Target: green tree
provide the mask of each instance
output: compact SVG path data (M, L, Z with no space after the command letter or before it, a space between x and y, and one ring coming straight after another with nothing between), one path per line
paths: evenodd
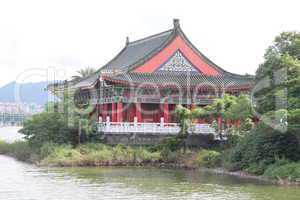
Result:
M51 112L46 112L34 115L33 117L25 122L22 129L19 132L25 135L25 139L27 139L31 147L38 149L45 143L50 142L61 144L76 144L77 138L77 128L79 127L74 126L70 127L65 122L64 115L59 113Z
M188 128L193 122L193 120L201 118L207 118L209 115L207 111L206 110L199 107L196 108L191 110L182 106L183 105L177 105L175 111L175 113L179 121L181 128L181 130L180 134L183 135L188 135Z
M251 102L248 96L246 95L240 95L239 97L235 98L235 99L226 110L225 113L225 118L231 120L240 120L242 123L249 119L253 118L253 110Z
M188 129L191 123L191 119L192 115L191 110L182 106L183 105L177 105L175 109L175 113L178 119L179 119L180 127L181 127L179 137L178 135L176 141L178 141L178 147L183 146L184 148L184 153L186 150L186 140L188 136Z
M256 109L261 115L281 109L286 109L288 117L289 126L289 130L295 132L300 132L299 126L296 121L300 119L300 115L296 110L300 108L300 100L299 96L300 92L300 32L284 32L275 38L274 43L267 50L265 54L265 60L263 64L261 64L256 72L256 89L255 93L256 101Z
M81 69L78 71L77 70L77 75L72 76L72 81L76 82L77 81L78 81L83 78L85 78L95 73L97 71L94 68L88 67L87 68Z
M225 115L228 114L228 110L231 109L232 106L236 104L237 98L237 97L227 94L225 94L223 98L216 99L212 104L205 107L204 108L204 112L206 117L208 118L213 117L216 119L219 117L222 117L222 125L219 127L217 122L215 120L214 125L215 129L217 130L220 136L221 139L224 125L223 124L224 121L223 120L230 118ZM230 115L233 116L235 116L235 114Z

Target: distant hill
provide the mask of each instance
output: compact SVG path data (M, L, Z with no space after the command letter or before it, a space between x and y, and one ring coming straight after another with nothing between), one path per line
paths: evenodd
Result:
M53 99L54 97L51 93L45 90L48 84L48 82L27 83L23 83L21 84L14 82L12 82L0 88L0 102L16 102L15 95L15 88L17 85L20 89L20 98L22 102L27 103L34 103L40 105L46 105L44 104L48 101L48 97L49 99Z

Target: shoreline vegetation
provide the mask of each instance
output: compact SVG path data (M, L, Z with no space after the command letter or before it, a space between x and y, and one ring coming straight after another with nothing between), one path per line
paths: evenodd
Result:
M17 141L13 143L7 143L3 141L0 141L0 155L5 155L10 156L20 161L36 165L42 167L120 167L146 167L169 168L192 170L200 170L198 171L219 175L226 175L235 176L241 178L250 179L280 185L300 185L300 163L287 163L286 166L290 168L295 168L294 177L291 177L292 170L285 174L281 172L276 172L282 176L272 174L269 168L269 172L262 175L258 175L245 171L230 171L223 165L226 161L221 159L225 156L221 152L212 150L204 150L180 152L172 152L167 153L148 147L134 147L121 145L111 146L99 143L98 144L92 143L81 145L77 147L73 147L70 145L59 145L52 143L47 143L43 145L39 151L33 150L26 141Z

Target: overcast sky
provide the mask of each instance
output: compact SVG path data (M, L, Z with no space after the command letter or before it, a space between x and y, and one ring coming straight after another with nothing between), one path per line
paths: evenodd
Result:
M6 0L0 2L0 86L15 80L21 80L18 75L27 73L22 80L28 82L46 78L44 74L32 76L28 75L46 69L51 66L64 71L66 77L73 75L79 69L89 66L99 68L115 56L125 45L125 39L128 35L131 41L172 28L172 18L179 18L182 29L198 49L218 65L229 71L242 74L249 73L253 74L258 66L263 60L263 54L276 35L283 31L300 30L300 14L299 10L300 4L298 0L266 1L235 1L231 0L221 1L209 0L205 1L197 0L156 0L146 1L138 0L74 1L53 0L47 1L40 0L36 1L29 0L23 1Z

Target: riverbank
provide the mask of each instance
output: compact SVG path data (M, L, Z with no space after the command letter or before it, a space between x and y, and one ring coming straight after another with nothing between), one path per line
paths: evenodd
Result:
M282 178L278 176L272 178L265 176L259 176L243 171L229 171L221 167L220 160L219 161L221 154L217 154L213 151L204 150L200 151L174 152L163 152L145 147L133 147L121 145L114 146L114 147L102 144L88 144L73 148L68 145L63 145L45 144L39 151L31 149L27 143L28 142L18 142L10 143L0 142L0 154L8 155L22 161L34 164L38 166L57 167L97 167L118 166L155 167L159 168L178 169L199 170L203 172L207 172L219 175L229 175L249 179L253 179L270 183L284 185L300 185L300 179L294 179L292 180L286 175ZM291 171L287 173L292 173Z

